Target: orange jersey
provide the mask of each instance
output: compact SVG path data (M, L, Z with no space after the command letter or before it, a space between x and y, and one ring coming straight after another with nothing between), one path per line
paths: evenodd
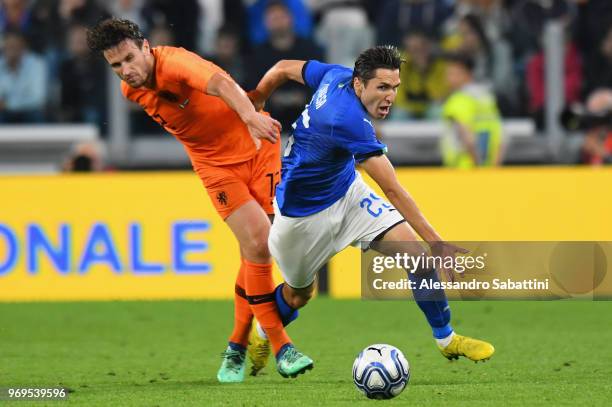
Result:
M220 97L206 95L207 83L215 73L225 73L222 69L212 63L185 49L167 46L161 46L151 49L155 59L154 76L155 88L132 88L122 80L121 87L123 95L128 99L142 106L146 113L167 131L175 136L185 147L193 165L196 170L205 165L225 165L245 162L256 155L256 148L246 126L235 111L230 108Z

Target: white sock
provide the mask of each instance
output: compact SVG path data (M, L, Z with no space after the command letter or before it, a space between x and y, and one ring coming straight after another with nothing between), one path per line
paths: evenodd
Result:
M439 338L435 338L435 340L439 347L445 348L449 345L452 340L452 339L455 334L454 332L451 332L451 334L444 338L438 339Z
M260 322L256 322L256 328L258 333L260 337L264 339L268 339L268 337L264 330L259 323Z

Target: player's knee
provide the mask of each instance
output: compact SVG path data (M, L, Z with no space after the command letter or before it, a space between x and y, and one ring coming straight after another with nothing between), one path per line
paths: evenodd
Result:
M245 245L244 243L242 248L246 256L254 260L262 260L269 259L271 255L268 247L267 236L253 236Z
M264 256L269 257L270 253L268 247L268 243L267 238L258 236L256 237L255 237L251 243L251 248L254 253L260 256Z

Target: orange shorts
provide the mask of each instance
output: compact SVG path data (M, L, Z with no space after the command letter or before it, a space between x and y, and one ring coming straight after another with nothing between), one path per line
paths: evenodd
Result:
M275 144L262 140L262 147L251 160L242 163L223 166L201 166L195 170L205 186L209 196L218 213L224 220L236 210L250 200L254 200L259 203L266 213L270 215L274 214L273 201L276 187L280 180L281 165L280 158L281 143L279 139Z

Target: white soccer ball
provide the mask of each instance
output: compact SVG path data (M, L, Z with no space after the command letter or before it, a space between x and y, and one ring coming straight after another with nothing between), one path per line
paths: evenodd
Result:
M409 363L400 350L393 346L386 344L376 344L366 347L357 357L353 365L353 376L354 382L358 389L367 397L373 399L390 399L400 394L407 385L410 377Z

